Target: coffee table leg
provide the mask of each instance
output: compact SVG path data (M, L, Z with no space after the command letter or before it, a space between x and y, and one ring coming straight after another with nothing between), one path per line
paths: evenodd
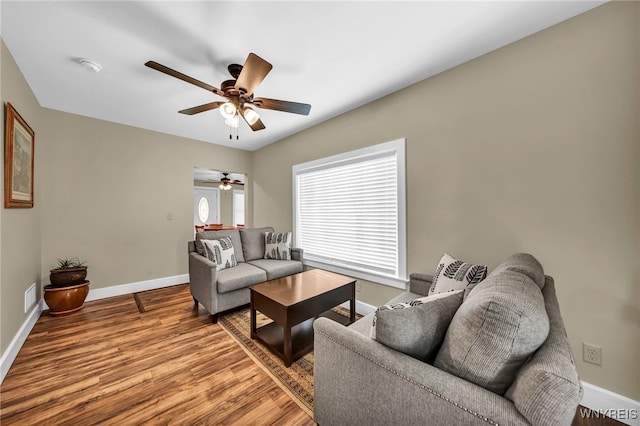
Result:
M256 309L254 308L253 297L253 293L251 294L250 307L250 319L251 323L250 328L250 335L253 340L257 337L256 316Z
M287 324L283 328L284 333L283 340L283 347L284 357L283 362L284 360L285 367L290 367L292 363L292 344L291 327Z
M351 286L352 292L352 296L350 302L350 323L354 323L356 318L356 285L354 281Z

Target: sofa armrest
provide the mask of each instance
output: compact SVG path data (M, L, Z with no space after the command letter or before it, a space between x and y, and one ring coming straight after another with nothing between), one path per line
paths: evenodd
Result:
M189 264L190 290L193 297L205 307L210 314L217 313L217 275L216 264L205 257L194 251L189 254Z
M291 248L291 256L292 260L303 261L303 249L299 248Z
M494 424L527 425L528 423L516 409L512 402L501 396L385 346L365 336L326 318L319 318L314 323L314 405L315 421L321 425L351 425L428 424L432 425L471 424Z
M422 295L427 296L433 281L433 275L417 273L411 273L410 276L410 292Z

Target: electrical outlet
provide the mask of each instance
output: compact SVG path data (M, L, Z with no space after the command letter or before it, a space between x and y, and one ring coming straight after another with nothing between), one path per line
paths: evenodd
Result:
M584 342L583 343L583 361L594 364L600 366L602 365L602 347Z

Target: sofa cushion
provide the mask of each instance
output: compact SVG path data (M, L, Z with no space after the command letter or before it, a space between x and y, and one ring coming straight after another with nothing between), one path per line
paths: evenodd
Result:
M291 248L292 232L281 233L269 232L265 234L265 248L264 259L291 260Z
M458 260L445 253L441 259L436 269L428 295L436 294L453 290L460 290L466 288L467 286L476 284L484 279L487 274L487 267L483 265L475 265Z
M516 253L503 260L491 273L493 275L506 271L513 271L521 273L530 278L541 289L545 286L545 277L542 265L540 263L535 257L527 253Z
M386 346L404 353L414 358L427 362L431 361L442 342L450 322L462 301L463 289L416 299L408 303L398 303L380 306L375 312L371 329L371 337Z
M204 247L206 256L208 259L216 264L216 270L218 271L236 266L237 262L233 245L229 236L214 240L200 240Z
M289 260L258 259L248 262L248 263L265 271L267 275L267 280L279 278L297 273L302 272L303 268L303 264L299 261Z
M497 393L502 395L513 381L518 370L531 354L535 352L546 339L549 331L549 321L545 309L543 296L538 286L526 275L510 270L491 275L475 286L454 316L448 329L443 343L434 362L434 366Z
M266 281L266 272L263 270L247 263L239 263L238 265L232 268L222 270L217 272L217 287L219 293L224 293L248 287L248 286Z
M374 313L371 313L366 315L352 324L347 327L351 329L356 332L365 336L369 337L370 335ZM406 291L401 293L397 296L391 299L387 304L404 303L408 303L417 298L424 297L424 295L419 294Z
M239 232L242 244L242 248L245 261L260 259L264 259L265 249L265 233L274 231L274 227L263 227L261 228L253 228L241 229Z
M238 229L234 229L230 230L206 231L196 233L195 241L196 249L199 255L206 256L201 240L205 239L209 240L213 240L225 237L230 237L235 250L237 262L245 262L245 258L244 258L240 236Z
M511 400L522 415L534 425L542 425L571 424L583 394L582 388L557 302L553 279L547 276L546 282L542 291L550 325L550 332L544 343L531 358L519 371L515 380L506 392L505 397Z

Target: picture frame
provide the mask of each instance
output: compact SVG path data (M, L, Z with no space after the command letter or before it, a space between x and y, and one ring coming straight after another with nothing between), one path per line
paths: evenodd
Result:
M9 102L7 102L5 117L5 157L4 208L33 208L34 204L34 152L35 136L34 132L26 122Z

